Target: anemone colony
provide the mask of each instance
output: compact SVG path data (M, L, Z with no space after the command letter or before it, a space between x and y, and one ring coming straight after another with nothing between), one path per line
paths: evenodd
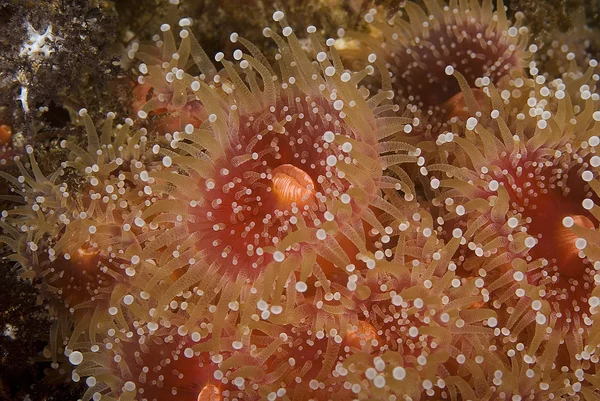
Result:
M69 154L59 171L45 177L31 147L16 162L21 175L1 173L22 205L1 212L2 238L26 278L42 278L40 288L55 319L45 356L74 380L88 384L82 400L456 400L600 400L599 349L600 267L600 155L600 110L595 59L588 57L583 71L563 52L546 52L561 69L560 77L539 71L537 53L519 12L511 24L502 3L426 0L423 7L408 1L392 19L376 8L365 15L370 31L323 41L313 25L298 37L279 10L272 15L282 30L264 29L279 49L273 61L235 32L233 62L219 52L212 62L191 32L192 19L182 18L176 26L163 24L152 45L134 45L128 55L137 62L136 116L117 123L113 112L97 127L84 108L78 113L87 133L85 144L62 141ZM78 185L62 182L65 171L78 178ZM363 67L348 71L343 64Z

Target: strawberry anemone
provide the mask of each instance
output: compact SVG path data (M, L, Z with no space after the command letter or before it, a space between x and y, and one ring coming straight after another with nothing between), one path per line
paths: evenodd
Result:
M96 308L107 308L112 292L117 284L134 275L139 244L138 237L141 232L135 224L136 208L150 197L139 174L146 161L144 129L130 135L129 130L133 122L113 127L114 114L110 112L99 136L86 110L82 109L79 114L85 126L87 145L85 149L74 142L65 140L60 145L70 151L69 157L55 173L45 176L40 170L32 148L28 146L29 161L27 168L17 159L21 175L16 178L0 172L13 186L13 200L23 204L2 212L3 241L14 253L9 257L22 265L22 278L39 278L41 294L51 305L51 315L57 319L52 328L50 349L55 363L61 343L69 341L71 328L92 316ZM71 185L58 181L69 172Z
M118 238L124 258L130 261L131 273L121 292L113 291L107 310L96 309L94 339L84 340L100 347L97 357L80 348L85 365L76 369L81 377L96 369L105 374L103 395L163 399L172 391L186 398L226 398L241 391L251 398L275 384L262 375L261 357L244 358L241 372L213 372L217 382L195 374L207 358L215 367L243 348L245 352L269 345L273 331L265 329L262 320L274 319L284 332L307 344L315 338L282 319L296 319L293 309L310 307L312 312L298 327L321 327L315 317L319 297L337 297L330 290L306 294L314 299L303 307L295 294L305 292L314 275L315 287L329 288L328 269L348 275L344 268L354 260L370 266L380 245L365 246L366 236L357 235L349 228L368 227L381 234L387 230L377 221L377 210L405 219L399 209L382 197L380 189L411 191L412 185L401 172L403 163L417 163L419 150L403 143L386 140L411 120L394 116L387 91L372 95L358 87L362 79L376 70L371 65L356 74L344 70L330 40L323 48L312 26L307 29L315 54L309 57L279 11L273 17L281 22L283 37L271 30L264 30L278 45L277 67L279 75L252 44L233 34L231 39L244 45L249 54L239 49L233 53L236 64L225 60L221 53L215 57L225 67L221 75L215 75L211 83L185 72L175 74L176 85L185 88L200 104L206 118L197 126L189 122L183 129L157 138L151 152L148 138L123 134L124 144L138 143L139 157L131 158L132 173L117 176L123 187L134 181L140 185L122 205L127 210L117 224L133 233L130 243ZM143 370L152 360L162 366L189 348L190 363L182 364L183 382L173 376ZM156 344L156 356L136 348L134 340L121 340L118 348L110 338L132 331ZM198 344L184 346L174 337L197 332ZM98 163L87 172L102 182L114 176L97 177L105 165ZM345 256L344 240L363 252ZM99 150L92 134L92 149L81 153L81 159L91 156ZM394 168L400 178L382 178L384 168ZM120 206L122 200L100 194L100 199ZM304 365L313 359L302 351L297 356ZM101 360L106 357L118 363L107 367ZM153 377L137 380L140 369ZM307 371L317 380L316 367ZM299 388L310 390L310 380ZM162 28L169 41L170 29ZM259 345L250 347L254 337ZM330 348L320 340L323 350Z
M375 71L372 65L355 74L343 69L332 43L328 52L316 38L314 26L308 29L317 56L309 58L290 28L282 22L284 38L270 30L264 31L279 45L278 68L282 71L279 76L254 46L236 35L231 38L247 47L249 55L238 49L234 52L235 64L223 59L222 53L215 58L223 63L224 69L220 90L185 72L176 80L199 99L208 117L198 128L189 123L183 131L173 133L170 147L162 147L164 171L150 172L151 176L171 186L169 198L158 201L144 211L141 218L149 222L177 211L181 217L181 224L174 224L169 240L186 237L177 252L192 255L198 253L215 256L223 271L233 276L242 270L249 277L258 276L271 261L282 262L287 250L279 245L287 235L299 237L291 243L318 241L328 233L333 234L342 220L369 215L368 207L383 208L388 207L379 194L379 188L398 184L382 177L382 169L417 162L418 149L405 144L386 140L411 120L391 115L393 107L386 104L389 94L384 92L369 97L368 92L357 88L361 79ZM412 187L407 181L397 180L406 188ZM283 13L275 13L276 19L284 21Z
M397 102L415 113L421 121L409 135L421 134L427 137L440 133L452 117L461 117L464 101L461 89L456 80L444 73L448 65L464 74L467 85L474 88L484 76L496 83L505 76L520 75L530 54L527 48L528 29L522 26L523 13L517 13L515 25L508 22L504 2L498 0L495 11L492 0L464 2L455 1L427 0L423 6L411 1L405 2L396 15L388 18L375 8L364 16L372 30L371 34L352 34L360 43L362 50L372 52L369 58L385 65L390 71L391 81L382 81L384 87L391 86ZM476 96L483 96L476 90Z
M246 301L255 317L247 320L250 326L232 342L233 353L218 361L217 380L206 385L226 397L255 399L284 394L295 400L379 399L407 394L418 398L423 391L433 399L456 399L461 396L475 398L481 382L468 376L479 378L482 374L475 363L471 363L487 337L491 336L497 321L495 312L481 307L480 303L484 298L478 281L461 280L452 270L452 258L461 240L458 235L446 245L436 240L430 215L411 215L410 222L379 216L390 223L379 240L367 242L389 244L396 249L398 258L386 257L385 251L378 250L372 259L345 266L348 272L342 282L341 276L315 271L316 281L303 282L292 276L282 292L282 304L266 302L261 293ZM284 262L293 265L320 264L315 256L291 254ZM354 253L351 246L343 246L350 259ZM341 271L346 263L342 261L338 267Z
M87 390L83 397L101 394L108 399L154 401L173 399L192 401L199 399L206 384L210 382L215 368L209 354L195 351L194 347L205 342L212 329L212 324L207 324L205 319L199 319L188 333L183 322L191 317L186 311L188 303L202 302L203 292L196 287L174 299L155 324L148 312L149 305L157 306L156 299L148 292L136 290L122 286L117 289L110 300L112 305L109 310L98 310L92 327L86 328L90 321L82 321L83 330L75 330L71 341L68 345L70 361L77 377L86 377ZM224 321L229 321L232 316L227 316Z
M144 119L149 118L152 129L162 134L177 131L182 131L186 125L191 124L197 127L206 117L203 113L202 105L194 95L190 87L182 83L181 78L184 72L195 75L200 79L209 82L217 75L216 69L192 33L188 28L192 21L186 18L179 20L178 26L184 28L179 31L180 42L178 47L170 24L161 24L162 38L158 35L153 36L156 44L152 45L135 43L129 53L130 57L141 61L138 67L139 74L137 84L133 90L134 100L133 107L137 116Z
M482 302L487 299L481 280L467 280L457 274L455 259L463 239L460 229L447 242L443 239L430 214L422 209L414 213L408 221L398 222L398 228L390 234L391 240L387 242L393 251L391 259L378 261L375 269L358 272L349 277L347 287L353 294L354 331L364 334L353 345L356 349L352 356L343 362L344 367L355 374L352 378L360 377L362 388L371 398L386 399L392 395L398 396L405 395L421 399L475 399L483 397L480 368L473 361L483 355L484 346L497 323L496 312L484 307Z
M473 115L451 140L440 146L447 151L447 164L428 166L432 184L439 194L435 202L446 209L446 221L454 220L469 232L468 247L463 254L463 274L482 279L494 305L499 311L499 325L495 335L499 344L522 354L527 366L527 376L541 384L531 394L562 395L556 384L563 380L579 380L575 393L589 394L594 382L588 375L594 364L591 359L597 345L592 321L598 262L597 217L595 210L598 200L596 177L600 159L596 155L598 122L600 118L597 102L586 86L581 88L579 98L571 100L569 88L559 79L546 84L544 77L538 75L519 84L501 92L490 85L485 91L489 98ZM512 381L512 394L519 393L519 385ZM497 369L490 366L488 373L491 377ZM464 95L473 99L472 92Z

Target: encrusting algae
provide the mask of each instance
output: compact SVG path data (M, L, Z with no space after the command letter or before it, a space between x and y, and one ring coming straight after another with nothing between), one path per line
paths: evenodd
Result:
M231 33L232 58L218 52L211 60L192 33L193 19L162 25L153 45L132 45L127 56L137 64L132 117L123 119L111 112L97 126L84 108L77 115L85 130L83 145L67 139L59 144L69 153L58 171L44 175L32 147L14 161L19 174L0 173L12 186L11 200L21 204L2 212L0 240L10 249L23 277L40 280L39 290L55 318L46 355L75 382L87 384L81 400L187 400L192 401L273 400L588 400L600 400L597 351L600 341L596 314L600 305L600 238L598 234L600 105L596 60L588 56L586 69L543 73L522 14L511 24L503 3L429 0L422 6L407 1L390 20L382 8L369 10L364 19L372 29L367 33L346 32L341 39L322 39L314 25L295 32L280 10L272 15L280 29L263 29L278 49L273 61L240 34ZM65 182L66 172L79 178L78 185Z

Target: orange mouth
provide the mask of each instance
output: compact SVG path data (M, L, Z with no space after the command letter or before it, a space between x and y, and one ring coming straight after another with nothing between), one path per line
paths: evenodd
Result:
M302 170L290 164L285 164L275 168L272 173L273 188L275 193L281 201L288 205L294 203L299 204L304 203L313 196L314 190L314 182L308 174Z
M201 391L198 396L197 401L221 401L222 399L220 392L220 391L216 386L212 385L205 385Z

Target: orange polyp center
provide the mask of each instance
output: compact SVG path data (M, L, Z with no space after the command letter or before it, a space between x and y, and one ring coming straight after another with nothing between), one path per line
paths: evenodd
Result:
M12 129L10 126L6 125L0 125L0 145L6 144L9 143L12 136Z
M559 272L567 277L574 278L581 277L586 266L581 261L579 255L580 251L575 244L579 237L568 228L561 225L553 231L554 239L548 246L555 246L554 254L556 255ZM592 221L585 216L579 215L571 216L574 221L574 225L587 228L594 228Z
M221 401L222 399L221 394L220 396L220 391L216 386L212 385L206 385L201 391L198 396L197 401Z
M71 270L71 274L76 275L83 272L90 274L95 274L99 267L100 256L97 249L93 248L80 248L75 252L73 252L69 261L58 261L64 266L62 270Z
M88 249L80 248L77 251L78 255L82 258L82 260L87 257L95 257L98 253L98 251L92 248Z
M514 167L503 166L509 173L506 187L509 191L513 207L530 221L527 224L527 232L539 240L529 253L533 257L546 259L551 265L548 271L555 268L557 273L565 279L563 285L571 279L581 279L584 274L587 264L579 257L580 251L577 247L576 243L579 238L571 228L564 226L563 219L569 217L573 219L572 225L590 229L595 227L592 221L593 216L587 213L583 207L581 195L588 193L585 184L576 174L544 167L542 161L536 166L522 162L523 169L515 172Z
M272 173L273 190L280 200L286 204L296 203L297 204L304 203L312 196L315 187L312 179L306 172L290 164L284 164L275 168Z
M349 346L354 347L360 349L364 348L366 344L370 343L374 340L381 341L380 337L377 332L377 330L374 326L367 322L359 319L358 324L358 329L355 331L349 331L346 335L346 342Z
M496 173L496 178L502 182L509 195L509 205L515 215L519 215L523 223L522 230L535 239L525 258L532 268L527 271L528 284L542 287L545 293L541 296L548 300L553 313L557 313L557 317L571 320L569 316L582 315L587 308L587 302L594 284L594 271L592 262L586 252L587 240L582 238L581 230L594 230L597 220L586 205L589 197L595 205L599 200L589 185L584 181L580 170L583 165L581 161L566 153L555 152L555 156L548 156L550 150L544 150L547 155L534 153L529 154L521 153L521 158L511 157L505 152L499 165L501 173Z
M594 229L595 227L593 223L588 217L581 215L574 215L576 216L572 216L575 225L576 225L587 228Z
M467 107L467 103L463 92L460 92L453 96L444 103L443 108L446 110L446 114L445 118L449 120L453 117L457 117L465 121L471 115ZM477 103L481 106L485 103L487 96L483 91L477 88L470 88L473 94Z

